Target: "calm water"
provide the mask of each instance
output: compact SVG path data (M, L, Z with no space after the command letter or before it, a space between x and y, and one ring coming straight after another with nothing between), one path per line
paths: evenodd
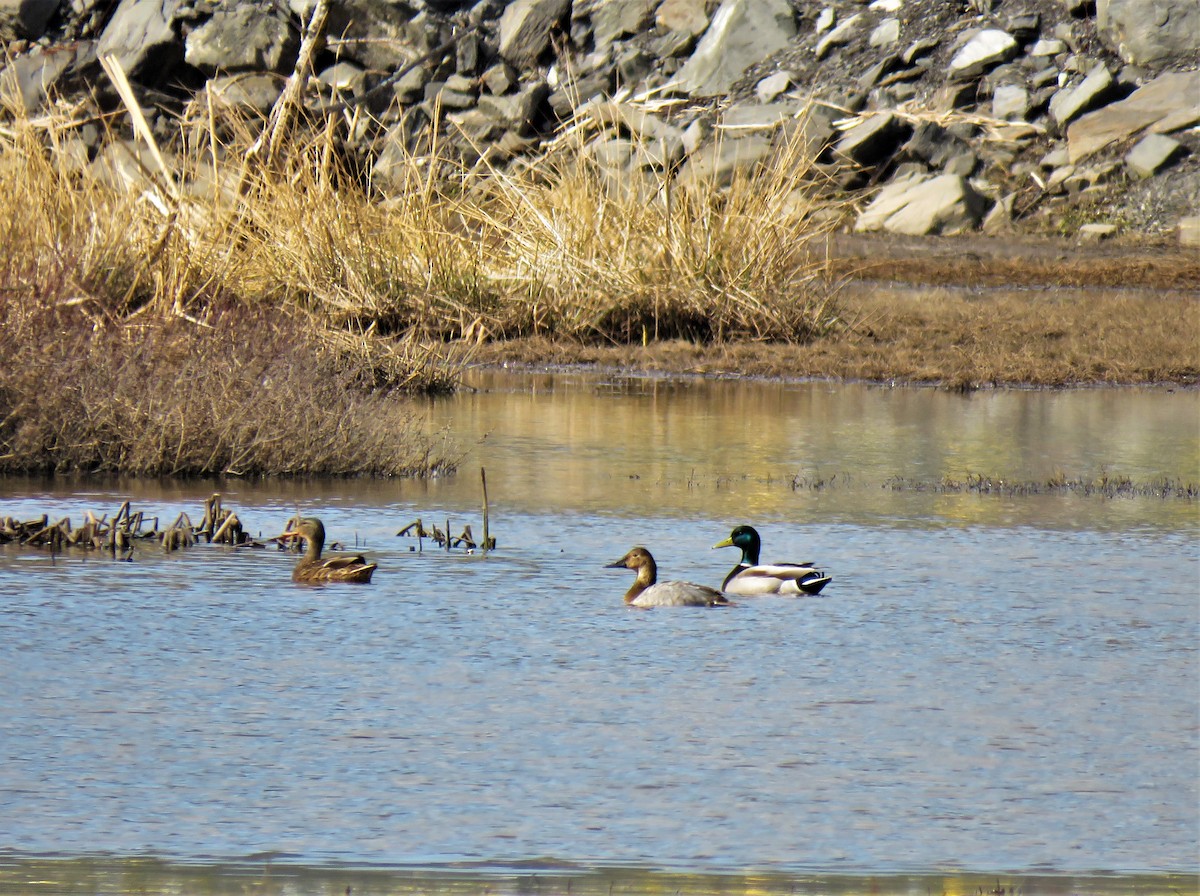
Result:
M0 548L0 888L20 893L262 888L264 873L285 892L465 892L486 884L496 892L676 892L978 891L1000 873L1018 876L1024 892L1195 892L1200 830L1200 507L1182 499L978 495L885 487L896 478L931 484L972 472L1019 481L1110 475L1200 481L1200 393L1157 390L950 395L928 390L479 374L476 390L436 404L430 415L469 451L459 476L428 482L217 485L253 531L274 535L297 506L322 516L332 538L364 547L381 564L373 586L294 587L289 554L204 547L168 556L143 547L132 564ZM638 542L657 555L661 575L716 584L738 557L708 547L748 520L762 531L767 559L817 560L835 579L820 599L746 599L730 610L627 610L620 601L630 574L601 568ZM0 515L111 513L124 498L168 521L185 509L195 518L213 484L6 482ZM497 551L487 556L424 550L394 532L416 518L480 532L478 466L486 466Z

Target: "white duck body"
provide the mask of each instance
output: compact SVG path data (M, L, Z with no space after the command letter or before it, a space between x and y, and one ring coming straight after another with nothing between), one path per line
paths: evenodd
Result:
M743 554L741 561L727 575L722 585L724 592L746 596L777 595L817 595L832 579L810 563L787 563L765 564L759 563L761 540L756 530L748 526L738 526L731 533L730 537L713 546L713 549L732 546L740 548Z

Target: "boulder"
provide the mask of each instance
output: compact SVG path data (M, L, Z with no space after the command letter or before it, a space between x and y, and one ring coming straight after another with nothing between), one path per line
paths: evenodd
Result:
M594 44L597 49L603 49L618 40L627 36L640 33L652 22L655 10L655 0L592 0L588 3L576 3L572 13L573 18L589 17L592 23Z
M981 30L970 38L953 56L949 65L949 76L954 79L967 80L977 77L986 71L1015 57L1019 48L1016 39L1005 31L993 28Z
M242 73L244 74L217 76L209 80L205 89L216 105L227 105L265 115L270 112L281 93L285 82L280 76L262 73Z
M60 5L60 0L0 0L0 38L6 41L16 38L31 39L35 40L42 37L47 24Z
M19 97L26 111L35 112L47 99L48 93L64 75L96 62L95 42L83 41L68 47L49 52L39 46L16 58L0 72L0 95Z
M1097 23L1102 37L1127 63L1138 65L1171 63L1193 57L1200 51L1200 4L1195 0L1096 0Z
M797 32L793 10L787 0L723 0L695 51L672 81L672 87L694 96L713 96L726 92L748 68L786 47Z
M911 126L890 112L880 112L869 117L847 130L833 148L834 154L847 159L862 167L873 165L890 155L911 134Z
M1081 117L1069 125L1067 132L1070 161L1078 162L1114 143L1126 140L1138 133L1176 115L1196 115L1200 93L1200 71L1163 73L1127 97Z
M676 183L684 188L699 187L726 187L740 175L750 175L771 153L771 143L768 138L759 136L748 136L740 139L720 139L706 146L690 156L679 172Z
M1154 175L1173 161L1183 152L1182 144L1165 135L1151 134L1137 143L1125 157L1126 166L1136 179L1145 179Z
M678 32L696 37L702 34L708 26L709 20L705 0L663 0L655 14L655 22L660 29L669 32Z
M260 71L283 73L293 68L298 47L298 35L288 16L277 11L260 9L235 3L226 3L215 10L211 18L190 32L185 41L185 61L209 75L221 72Z
M570 9L570 0L516 0L506 7L500 19L499 28L500 41L499 48L500 55L507 61L518 68L533 67L550 45L550 36L553 29L562 25Z
M178 35L179 23L186 13L184 0L121 0L107 26L100 36L97 51L100 57L111 55L131 79L154 85L165 83L179 63L183 60L184 50Z
M1111 93L1113 86L1113 80L1107 68L1102 62L1091 69L1083 81L1076 86L1057 91L1049 101L1049 114L1059 129L1063 128L1080 115L1101 104Z
M857 14L844 20L833 29L824 34L816 45L814 52L818 60L822 59L835 47L844 46L850 43L857 34L863 19L862 14Z
M336 37L336 52L339 60L354 62L366 69L391 72L405 65L414 54L423 52L440 42L442 36L432 22L413 22L418 12L403 0L338 0L329 4L326 33L331 39ZM289 8L303 23L309 20L315 0L289 0Z
M953 234L977 228L987 210L988 201L972 188L965 178L954 175L943 175L931 178L916 176L889 184L861 214L853 228L858 232L884 230L888 232L915 236Z

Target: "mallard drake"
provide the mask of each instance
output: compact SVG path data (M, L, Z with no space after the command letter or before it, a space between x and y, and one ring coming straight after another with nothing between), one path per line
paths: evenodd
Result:
M722 590L730 593L744 595L797 594L817 595L832 579L815 568L812 563L801 563L759 564L761 540L757 531L750 526L743 525L735 527L728 538L714 545L713 549L732 546L742 549L742 559L730 572L723 581Z
M687 582L675 581L657 583L657 567L654 559L648 550L643 547L635 547L618 560L605 566L605 568L622 568L637 571L636 580L627 592L624 599L626 604L639 607L696 606L726 606L729 602L726 596L719 591L706 586Z
M321 556L325 540L325 529L320 519L310 517L301 519L297 524L281 534L278 538L300 537L307 541L305 556L295 565L292 575L293 581L310 583L341 582L369 583L378 564L367 562L363 555L341 555L323 559Z

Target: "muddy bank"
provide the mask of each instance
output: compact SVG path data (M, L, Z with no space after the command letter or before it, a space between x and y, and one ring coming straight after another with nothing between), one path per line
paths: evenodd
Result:
M1200 252L1148 240L1086 245L1055 239L913 238L838 234L827 240L831 276L839 281L840 326L805 345L763 340L704 345L678 340L625 345L532 338L484 344L473 349L470 360L475 364L529 367L588 366L662 373L833 379L938 385L950 388L1156 384L1193 387L1200 383Z

